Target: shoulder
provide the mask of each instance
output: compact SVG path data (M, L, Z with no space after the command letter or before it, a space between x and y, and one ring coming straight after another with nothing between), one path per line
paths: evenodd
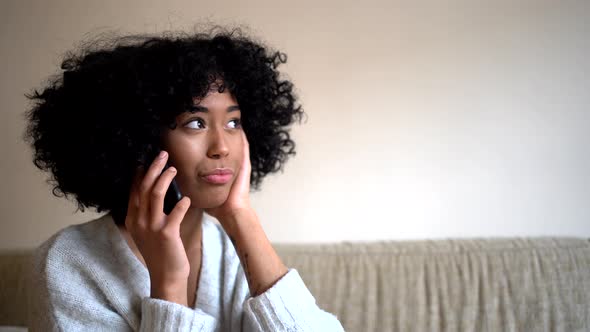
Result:
M34 253L35 257L59 258L61 254L82 254L90 250L94 247L99 247L108 243L108 222L112 222L109 215L105 215L84 223L68 226L58 231L35 249Z
M65 283L67 278L73 278L67 281L76 281L75 275L82 279L87 271L97 265L113 259L109 255L109 241L108 222L112 222L109 215L103 216L81 224L67 226L54 234L34 250L32 257L32 264L33 272L45 281L48 287L57 287L58 284Z
M58 325L54 330L96 330L121 330L129 324L136 322L135 311L138 295L149 294L149 290L143 291L144 282L129 282L127 276L135 275L122 268L128 266L120 255L115 236L117 229L109 214L81 224L67 226L57 232L35 249L30 268L34 269L27 274L28 300L31 311L38 313L31 317L31 321L41 320L36 324L47 325L43 320L47 319Z

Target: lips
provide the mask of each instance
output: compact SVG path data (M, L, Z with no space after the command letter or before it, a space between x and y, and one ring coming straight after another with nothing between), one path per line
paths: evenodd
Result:
M200 177L207 182L213 184L224 184L230 181L233 175L233 171L231 169L225 168L219 168L203 173L202 173Z

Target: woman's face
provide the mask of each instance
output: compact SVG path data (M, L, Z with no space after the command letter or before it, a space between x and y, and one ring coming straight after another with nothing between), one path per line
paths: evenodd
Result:
M210 208L219 206L224 203L235 180L243 157L243 145L241 135L241 113L236 100L227 90L222 93L213 90L195 106L196 112L185 112L176 117L177 128L173 130L166 128L162 137L163 149L169 153L169 164L177 169L176 181L183 196L189 196L192 208Z

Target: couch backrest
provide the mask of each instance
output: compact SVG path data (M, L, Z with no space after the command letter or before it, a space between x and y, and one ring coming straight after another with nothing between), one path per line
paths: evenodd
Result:
M321 307L337 315L347 331L590 331L590 242L586 239L562 238L513 238L509 239L483 239L396 241L374 243L348 243L328 245L277 247L280 254L289 266L297 268Z
M322 308L337 315L347 331L590 331L590 240L578 238L512 238L508 239L478 239L399 241L303 245L274 245L286 264L297 269ZM26 325L24 272L30 251L12 251L0 253L0 325Z
M6 325L13 326L26 326L26 282L24 276L28 268L27 263L31 253L31 250L11 250L0 252L0 326Z

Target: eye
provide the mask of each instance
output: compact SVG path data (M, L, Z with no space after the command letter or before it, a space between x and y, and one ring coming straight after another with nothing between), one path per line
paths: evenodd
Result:
M237 129L241 127L241 119L236 118L229 121L229 127L232 129Z
M203 129L204 127L204 120L199 118L195 118L197 119L192 119L187 123L184 126L192 129Z

